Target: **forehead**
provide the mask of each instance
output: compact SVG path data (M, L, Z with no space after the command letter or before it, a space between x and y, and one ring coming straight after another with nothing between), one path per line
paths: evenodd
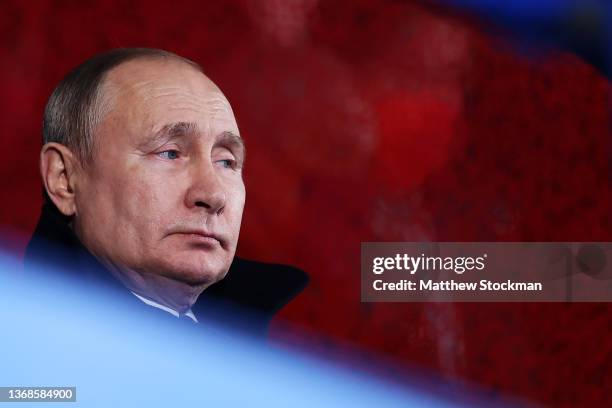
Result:
M122 64L109 72L102 89L104 104L109 107L108 115L115 123L124 122L127 127L141 131L145 130L156 131L169 123L186 122L197 124L199 128L218 133L227 131L239 134L236 123L230 104L217 86L201 72L186 63L170 59L139 59Z

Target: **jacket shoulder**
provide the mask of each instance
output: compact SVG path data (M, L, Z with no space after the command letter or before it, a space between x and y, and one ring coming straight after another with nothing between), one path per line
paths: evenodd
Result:
M219 282L206 289L202 295L209 297L222 299L226 301L230 301L236 305L256 310L265 314L273 314L285 305L301 292L307 285L309 280L308 275L303 271L297 268L285 265L259 262L236 257L233 262L226 277Z

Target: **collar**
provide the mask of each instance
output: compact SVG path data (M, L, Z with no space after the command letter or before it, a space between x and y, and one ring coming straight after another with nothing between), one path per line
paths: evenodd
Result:
M177 318L181 318L181 314L177 311L173 309L152 300L144 297L132 291L130 292L144 303L155 308L159 309L171 314ZM199 323L197 319L193 313L192 309L190 309L182 315L191 318L195 323Z

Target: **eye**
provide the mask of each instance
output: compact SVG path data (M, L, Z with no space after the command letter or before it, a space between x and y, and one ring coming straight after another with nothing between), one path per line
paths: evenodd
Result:
M176 150L168 150L156 154L161 157L169 160L173 160L178 159L179 155L179 152Z
M219 160L215 163L219 163L223 166L222 167L231 169L235 167L235 160L229 159L222 159L224 160Z

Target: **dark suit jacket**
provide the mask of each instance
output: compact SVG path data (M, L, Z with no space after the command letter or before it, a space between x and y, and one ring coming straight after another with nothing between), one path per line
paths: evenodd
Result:
M308 281L307 275L301 270L288 266L250 261L236 257L233 262L227 275L223 280L207 288L200 296L192 309L199 321L217 323L241 330L256 336L264 336L267 332L269 322L276 313L305 287ZM84 247L68 225L68 221L53 205L45 204L42 210L41 216L33 236L26 249L24 260L25 271L33 277L41 271L41 265L46 266L41 273L57 272L84 286L85 290L106 289L118 294L133 307L146 308L152 313L167 314L143 303L132 294L102 266L92 254Z

